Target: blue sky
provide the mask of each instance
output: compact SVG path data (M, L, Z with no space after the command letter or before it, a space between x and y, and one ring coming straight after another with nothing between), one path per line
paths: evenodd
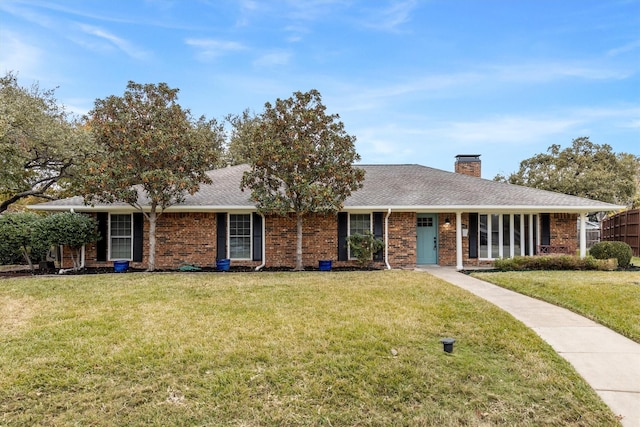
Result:
M96 98L123 94L129 79L141 83L164 82L180 90L179 103L194 114L220 119L248 108L259 113L266 102L289 97L295 91L319 90L329 113L339 113L348 133L355 135L362 163L416 163L452 171L455 154L482 154L484 178L516 171L521 160L545 151L552 143L567 147L575 137L589 136L594 143L610 144L616 152L640 153L640 0L308 0L108 0L0 0L0 72L17 71L22 86L38 81L43 88L57 88L56 97L72 112L87 113Z

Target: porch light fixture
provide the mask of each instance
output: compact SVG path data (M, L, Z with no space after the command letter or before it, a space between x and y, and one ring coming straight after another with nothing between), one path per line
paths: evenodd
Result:
M447 226L449 226L451 223L449 217L446 217L445 220L444 224Z
M463 238L468 236L468 228L467 224L463 224L465 223L461 224L461 229Z

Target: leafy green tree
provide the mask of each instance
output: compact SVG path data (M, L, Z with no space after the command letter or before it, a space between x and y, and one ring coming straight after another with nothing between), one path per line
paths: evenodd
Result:
M35 231L37 224L41 221L42 217L34 213L28 212L21 212L19 213L9 213L0 215L0 258L3 263L11 263L17 260L20 256L24 258L33 274L34 271L34 262L38 261L44 258L49 246Z
M27 88L19 86L16 75L9 73L0 79L0 214L19 200L34 196L52 199L58 198L76 172L75 167L83 162L86 156L92 149L89 133L77 121L73 120L57 102L53 90L41 90L37 85Z
M601 145L592 143L587 136L573 139L571 146L563 149L558 145L553 145L548 148L547 153L538 154L521 162L519 171L506 178L500 175L496 176L495 180L573 195L616 204L631 205L637 192L637 180L640 158L632 154L624 153L614 153L611 146L605 144Z
M123 96L113 96L95 101L94 109L89 113L88 122L99 147L94 158L87 165L88 172L84 184L87 203L96 200L107 202L121 201L127 203L141 211L149 222L149 250L148 271L155 270L156 230L157 219L167 207L183 201L186 195L197 192L201 183L212 183L206 172L216 165L223 141L222 128L215 120L208 120L203 116L195 120L188 109L183 109L177 102L178 89L172 89L165 83L141 85L130 81Z
M247 109L239 115L230 114L224 120L231 125L231 130L225 152L224 161L225 165L236 165L250 162L253 137L254 133L259 125L261 118Z
M288 99L277 99L275 105L265 103L265 110L259 117L258 124L254 130L249 152L251 169L243 175L242 189L250 189L252 198L261 212L286 215L292 212L296 215L297 232L296 270L303 270L302 255L303 219L307 214L337 212L342 208L344 201L352 192L361 187L365 172L352 164L360 159L354 148L355 137L347 134L337 114L327 115L318 90L312 90L306 93L296 92Z
M33 228L35 240L46 242L48 248L50 245L61 246L68 246L72 251L71 255L75 270L80 267L80 253L82 246L98 241L100 237L97 227L97 223L95 219L84 214L68 212L60 212L42 218Z

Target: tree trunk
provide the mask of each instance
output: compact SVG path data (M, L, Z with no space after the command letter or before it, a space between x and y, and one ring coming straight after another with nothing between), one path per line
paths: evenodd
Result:
M155 270L155 263L156 241L156 223L157 219L156 206L153 202L148 216L149 224L149 254L147 271L151 272Z
M34 266L30 257L28 253L28 250L24 247L22 247L21 250L22 254L24 258L27 262L32 275L36 274L35 273L35 271Z
M303 271L304 269L302 261L302 249L303 227L303 214L299 213L296 213L297 225L297 235L296 258L296 265L293 271Z

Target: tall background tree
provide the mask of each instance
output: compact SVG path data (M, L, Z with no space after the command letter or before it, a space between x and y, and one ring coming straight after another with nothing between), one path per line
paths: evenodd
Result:
M59 105L52 90L41 90L37 84L27 88L19 86L16 74L8 73L0 79L0 214L13 204L23 199L34 196L50 199L61 197L69 186L72 179L77 172L76 166L83 163L87 155L93 151L90 134Z
M637 186L640 161L638 156L627 153L614 153L611 146L605 144L601 145L591 142L588 137L581 137L573 140L571 146L561 150L560 145L553 145L548 148L547 153L538 154L521 162L519 170L507 178L501 175L495 176L495 180L578 196L606 202L632 206L638 190Z
M365 172L352 165L360 159L354 148L355 137L347 134L337 114L328 115L321 101L321 95L316 89L305 93L296 92L288 99L277 99L274 105L267 103L254 128L249 150L251 170L245 173L242 182L242 189L251 189L251 196L261 212L286 215L292 212L296 215L297 234L296 257L296 270L303 270L302 254L303 220L307 214L337 212L342 208L344 201L352 192L361 187Z
M225 117L225 122L232 126L228 135L228 141L225 147L225 152L222 160L222 165L236 165L250 162L253 137L255 131L259 125L261 118L254 113L247 109L238 115L234 114L230 114Z
M123 96L113 96L95 101L95 106L88 116L88 122L99 148L95 156L87 165L87 175L84 185L87 202L98 200L104 202L123 201L141 211L149 222L149 240L148 271L155 270L156 228L157 219L166 208L182 201L187 195L197 192L201 183L211 183L206 171L215 167L223 143L222 127L214 120L208 120L203 116L195 120L188 109L183 109L177 102L178 89L170 88L166 83L152 84L139 84L130 81Z

